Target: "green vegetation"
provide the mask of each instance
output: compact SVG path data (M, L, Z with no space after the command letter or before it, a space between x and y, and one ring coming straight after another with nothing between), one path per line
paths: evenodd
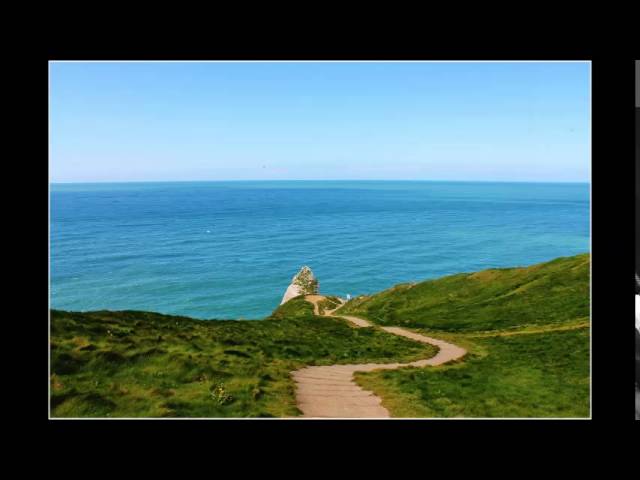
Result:
M313 275L311 269L307 266L303 266L299 272L295 275L292 283L300 287L299 291L305 294L318 294L318 282Z
M333 310L340 306L341 302L338 297L332 296L328 296L322 300L318 301L318 309L320 314L322 315L328 310Z
M469 354L461 362L432 368L411 368L356 374L357 382L366 389L371 390L383 398L383 403L394 416L403 417L589 417L589 329L583 327L579 329L535 334L522 334L475 339ZM460 335L457 343L464 344L464 338Z
M359 315L383 325L391 325L456 332L514 329L534 325L560 324L580 318L589 319L589 254L583 254L572 257L563 257L547 262L524 268L491 269L470 274L464 273L410 285L400 285L369 297L359 297L349 302L341 309L341 313Z
M396 417L585 417L589 414L589 256L585 254L523 268L495 269L469 274L455 275L414 285L401 285L372 296L354 299L341 309L341 313L351 313L385 325L401 325L465 347L469 353L460 362L427 369L412 368L356 374L357 383L383 397L383 403Z
M437 349L372 328L353 328L342 319L314 316L312 304L299 296L279 307L264 321L204 321L145 312L51 312L51 405L53 417L285 417L298 415L290 372L306 365L378 362L408 362L434 355ZM407 368L355 374L359 384L379 395L394 417L586 417L589 413L589 254L583 254L523 268L494 269L468 274L459 274L415 284L400 285L371 296L354 298L337 312L369 319L376 324L403 326L465 347L469 354L454 363L431 368ZM336 308L339 298L328 297L318 302L320 313Z
M301 297L288 302L276 310L271 317L262 321L208 321L136 311L79 313L52 310L51 315L51 399L52 417L278 417L298 415L290 372L305 365L363 362L411 361L435 354L435 349L370 328L356 329L339 319L313 316L313 306Z

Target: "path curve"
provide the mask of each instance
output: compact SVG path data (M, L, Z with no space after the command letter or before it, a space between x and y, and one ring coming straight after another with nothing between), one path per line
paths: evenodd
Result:
M440 365L461 358L467 353L465 349L444 341L416 333L400 327L380 327L387 332L438 347L438 353L433 357L408 363L398 363L378 364L374 363L321 366L308 366L292 372L292 377L296 383L296 396L298 408L303 412L303 417L320 418L390 418L389 411L381 405L381 399L371 392L365 390L354 382L354 373L378 370L396 369L410 366L419 367ZM336 317L345 319L358 328L374 326L368 320L353 316L341 315ZM314 305L314 313L319 316L318 302L326 297L319 295L309 295L304 298ZM325 311L324 316L330 316L343 305L339 305L336 309Z

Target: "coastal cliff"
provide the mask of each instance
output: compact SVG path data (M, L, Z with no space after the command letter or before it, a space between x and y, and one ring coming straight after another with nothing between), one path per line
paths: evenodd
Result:
M300 295L318 294L319 286L318 280L314 276L312 270L307 266L303 266L297 274L292 279L291 283L286 290L281 302L280 305L284 304L289 300Z

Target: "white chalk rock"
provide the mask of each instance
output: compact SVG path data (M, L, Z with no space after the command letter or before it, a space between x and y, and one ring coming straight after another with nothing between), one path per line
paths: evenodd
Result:
M292 298L301 295L317 294L319 290L319 283L308 266L303 266L297 274L293 278L291 283L286 290L281 302L281 305L285 303Z

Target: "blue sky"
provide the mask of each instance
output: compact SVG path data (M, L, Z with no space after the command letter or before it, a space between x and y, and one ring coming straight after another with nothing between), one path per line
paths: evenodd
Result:
M115 182L119 181L389 179L508 181L590 181L590 63L309 62L113 62L51 62L50 67L50 178L52 182Z

